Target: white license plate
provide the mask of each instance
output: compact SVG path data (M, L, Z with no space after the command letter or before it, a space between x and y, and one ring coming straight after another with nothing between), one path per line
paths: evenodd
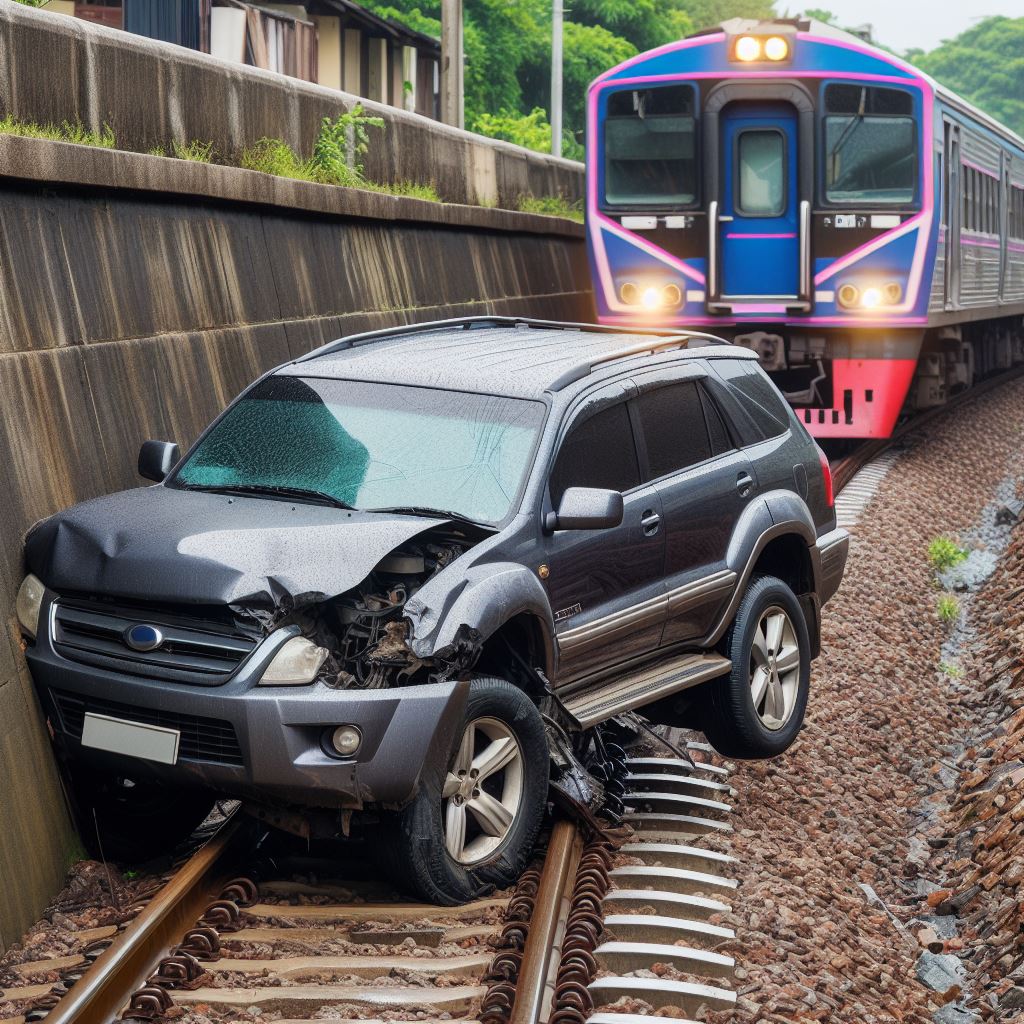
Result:
M83 746L171 765L176 764L180 737L180 731L129 721L92 713L85 713L81 741Z

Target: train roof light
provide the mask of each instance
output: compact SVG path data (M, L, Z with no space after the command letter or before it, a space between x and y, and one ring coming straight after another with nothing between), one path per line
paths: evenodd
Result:
M736 41L734 48L734 55L739 61L746 62L753 62L761 59L762 55L762 41L756 36L745 35L739 37Z
M768 60L776 62L786 60L789 55L789 44L787 40L781 36L770 36L764 43L764 53Z

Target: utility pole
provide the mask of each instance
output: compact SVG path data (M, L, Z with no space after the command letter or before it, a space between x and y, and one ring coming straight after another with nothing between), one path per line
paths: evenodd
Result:
M462 0L442 0L441 79L441 117L443 122L460 128L464 128L464 86L463 5Z
M563 0L552 0L552 58L551 81L551 107L550 120L552 135L552 155L561 156L562 146L563 68Z

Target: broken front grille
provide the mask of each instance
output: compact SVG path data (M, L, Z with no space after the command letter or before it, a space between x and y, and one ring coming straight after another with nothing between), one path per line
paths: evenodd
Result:
M133 722L180 731L179 760L193 760L240 766L244 761L234 728L230 722L157 709L139 707L92 696L85 696L57 690L50 690L65 732L76 739L81 740L85 713L98 714Z
M256 646L256 640L235 630L228 624L159 613L72 602L61 600L54 608L54 646L59 654L72 660L139 676L200 685L217 685L227 680ZM148 651L133 650L127 639L129 631L140 625L156 627L162 638L158 646Z

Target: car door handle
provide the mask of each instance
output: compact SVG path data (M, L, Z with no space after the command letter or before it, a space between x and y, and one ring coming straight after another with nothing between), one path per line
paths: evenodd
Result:
M660 526L661 517L655 510L646 510L642 515L641 520L641 524L643 531L646 536L652 536L656 534Z
M736 487L741 497L746 497L750 495L754 488L755 482L752 476L748 473L744 471L737 476Z

